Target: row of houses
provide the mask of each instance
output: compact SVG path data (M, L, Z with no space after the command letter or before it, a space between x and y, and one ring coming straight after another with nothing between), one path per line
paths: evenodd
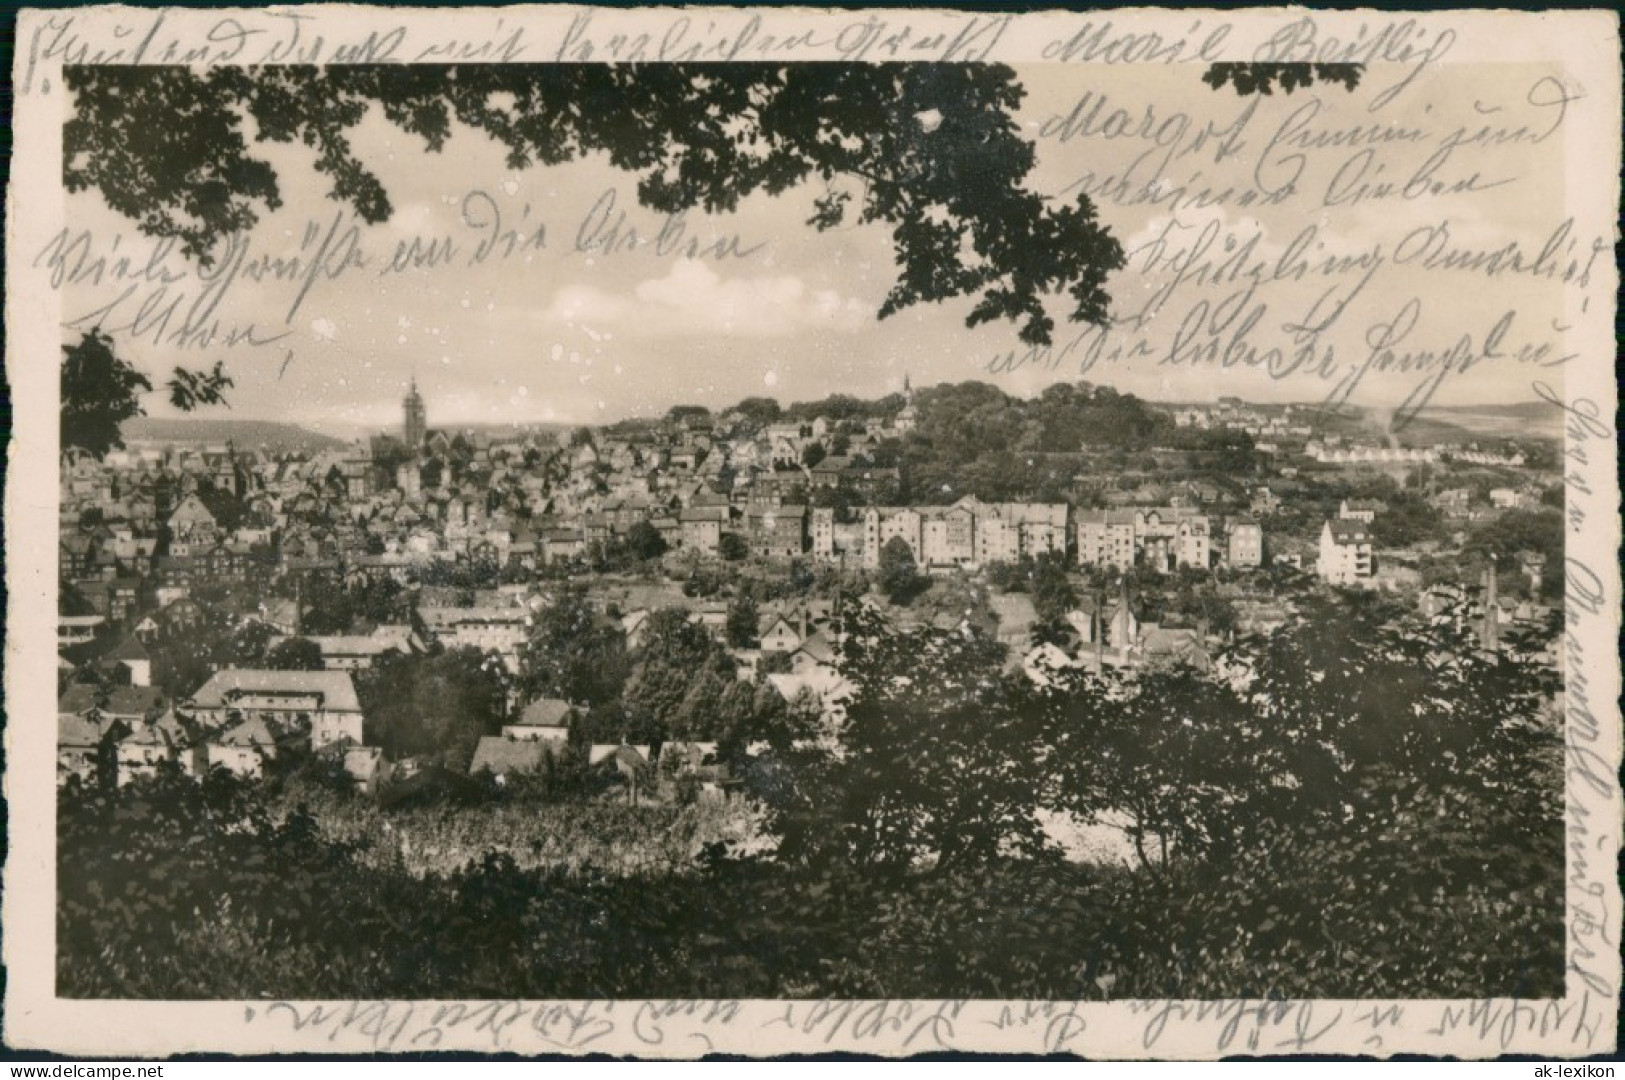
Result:
M987 503L969 495L948 506L872 506L861 512L853 522L838 522L832 509L817 509L812 514L811 552L821 561L845 561L870 568L879 567L882 548L894 538L903 540L917 564L930 570L958 569L1067 551L1070 508L1066 503Z
M894 537L904 540L918 565L931 570L965 569L1067 552L1073 536L1079 565L1126 569L1145 565L1165 572L1176 567L1210 568L1220 553L1227 564L1245 569L1263 564L1263 532L1256 519L1234 517L1221 537L1209 515L1195 508L1181 506L1112 508L1074 512L1067 503L985 503L970 495L946 507L869 507L852 523L838 523L832 510L813 510L811 546L813 557L826 561L840 560L871 568L879 565L881 549Z
M82 682L68 686L58 703L58 778L62 782L75 775L85 782L111 777L120 786L170 763L195 776L217 767L244 777L260 777L268 763L294 746L336 755L361 787L374 783L381 756L377 748L365 746L363 714L348 671L289 671L258 669L224 669L211 676L190 699L167 703L159 688L143 685L99 686Z

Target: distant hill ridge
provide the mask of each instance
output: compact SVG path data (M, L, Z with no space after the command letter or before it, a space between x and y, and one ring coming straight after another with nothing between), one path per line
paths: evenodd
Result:
M1561 439L1563 435L1563 412L1548 402L1522 402L1502 405L1427 407L1417 415L1416 422L1458 429L1473 437L1484 438L1530 438Z
M325 450L347 445L342 440L285 422L223 418L183 417L167 418L137 417L124 422L120 430L126 442L222 443L230 440L243 449L266 447L276 450L293 449Z

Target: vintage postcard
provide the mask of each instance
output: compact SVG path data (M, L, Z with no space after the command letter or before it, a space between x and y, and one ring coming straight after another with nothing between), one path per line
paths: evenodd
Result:
M1294 1054L1584 1057L1613 1051L1619 995L1619 521L1613 368L1620 121L1619 29L1613 13L976 12L316 6L245 10L90 8L22 12L16 39L16 172L7 207L7 373L17 407L6 500L6 1043L78 1054L473 1051L692 1058L710 1054L1013 1052L1131 1059Z

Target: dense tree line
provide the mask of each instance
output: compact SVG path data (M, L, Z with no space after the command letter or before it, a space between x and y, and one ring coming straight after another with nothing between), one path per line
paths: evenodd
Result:
M671 740L717 741L723 757L738 763L748 744L769 738L784 725L796 723L797 711L765 682L740 679L736 660L683 608L654 610L640 630L637 647L629 646L619 622L594 607L583 590L566 588L557 592L538 614L523 653L519 684L526 700L553 696L579 706L576 728L586 742L656 744ZM755 643L757 631L756 602L747 590L731 603L724 637L735 641Z
M316 818L267 812L258 789L160 778L106 794L66 789L61 803L59 979L68 996L442 996L976 996L1037 998L1115 996L1542 996L1562 990L1562 779L1553 669L1517 637L1486 653L1457 612L1424 622L1367 596L1311 602L1284 630L1241 643L1211 670L1055 671L1039 682L1006 669L1002 647L973 627L894 634L862 613L849 618L843 661L852 685L838 747L791 722L772 728L739 773L777 843L761 855L710 848L683 869L646 877L520 866L500 851L424 879L323 832ZM1126 868L1074 865L1059 858L1043 824L1049 811L1120 823L1140 855ZM675 627L663 649L691 664L702 648ZM650 678L649 702L667 687Z
M948 504L969 493L988 501L1035 498L1054 502L1068 497L1087 450L1135 451L1168 444L1176 430L1170 417L1132 395L1085 384L1054 384L1032 400L1018 399L987 383L969 382L924 388L917 393L918 426L902 440L899 462L905 486L904 501Z

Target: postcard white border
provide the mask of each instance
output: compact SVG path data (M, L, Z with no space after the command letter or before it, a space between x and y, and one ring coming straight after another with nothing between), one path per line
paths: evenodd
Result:
M688 41L709 43L721 57L746 32L800 42L784 59L890 59L885 44L906 26L912 40L939 43L895 58L1047 61L1085 24L1111 23L1118 59L1178 48L1188 62L1248 59L1288 21L1311 18L1321 39L1353 40L1402 23L1455 34L1447 63L1556 60L1586 87L1577 120L1586 136L1567 140L1568 201L1580 223L1611 233L1618 200L1620 85L1617 18L1610 12L1307 13L1280 8L1225 12L1128 10L1011 16L922 10L488 8L458 10L316 6L264 10L154 10L110 7L20 12L17 29L14 173L8 206L7 366L16 416L6 507L8 614L6 686L10 844L4 904L7 1044L84 1055L159 1056L186 1051L363 1053L438 1050L691 1057L712 1053L760 1055L841 1051L894 1055L950 1050L1172 1058L1291 1053L1580 1056L1613 1050L1619 982L1620 896L1613 869L1621 834L1617 645L1619 628L1618 485L1611 438L1594 437L1585 462L1570 461L1591 489L1588 529L1569 537L1571 559L1594 574L1602 595L1592 612L1573 598L1591 585L1571 571L1571 624L1589 702L1597 737L1570 746L1569 916L1571 968L1563 1001L964 1003L907 1002L569 1003L206 1003L69 1001L53 998L54 895L53 630L57 488L56 360L61 339L56 295L26 258L61 226L62 61L161 63L178 54L232 63L336 60L338 45L392 47L389 59L447 61L446 41L491 42L522 62L557 60L561 43L592 41L601 60L613 35L664 41L684 19ZM1565 380L1568 403L1611 422L1615 409L1613 307L1618 278L1611 261L1586 294L1571 292L1569 341L1584 363ZM273 54L293 18L326 52ZM1575 781L1583 761L1606 779L1600 786Z

